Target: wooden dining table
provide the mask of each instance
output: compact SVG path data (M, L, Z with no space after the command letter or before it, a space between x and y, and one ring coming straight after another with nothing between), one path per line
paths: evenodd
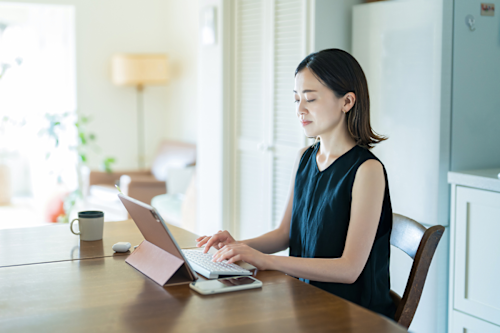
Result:
M114 253L112 245L120 241L130 242L133 246L139 244L144 239L132 220L105 223L103 241L84 242L70 232L67 224L15 229L0 230L0 332L251 332L407 332L404 328L389 319L278 271L254 271L254 276L263 282L263 288L222 294L203 296L190 289L188 284L162 287L126 263L125 260L130 253ZM196 235L186 230L169 225L169 229L181 248L194 248Z

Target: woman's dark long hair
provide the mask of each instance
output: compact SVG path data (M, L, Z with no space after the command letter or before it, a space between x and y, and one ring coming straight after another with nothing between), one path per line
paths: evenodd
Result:
M356 59L348 53L339 49L326 49L309 55L299 64L295 72L296 75L305 68L309 68L319 81L333 91L337 98L341 98L350 92L354 93L356 97L355 103L352 109L346 113L348 130L351 136L356 142L357 145L370 149L376 144L388 138L376 134L372 129L370 123L370 104L367 81L363 71Z

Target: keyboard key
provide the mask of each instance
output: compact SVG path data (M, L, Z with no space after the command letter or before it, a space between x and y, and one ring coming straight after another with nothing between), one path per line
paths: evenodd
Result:
M210 274L221 275L234 275L238 274L249 275L252 273L251 272L235 264L228 264L227 261L219 262L212 262L213 257L212 254L206 254L200 251L194 250L182 250L185 256L193 266L198 266L209 271Z

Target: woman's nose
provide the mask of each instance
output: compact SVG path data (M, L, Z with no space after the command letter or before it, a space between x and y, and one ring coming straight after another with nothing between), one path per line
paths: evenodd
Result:
M298 116L306 114L309 111L305 108L303 100L302 102L301 100L297 105L297 109L296 111Z

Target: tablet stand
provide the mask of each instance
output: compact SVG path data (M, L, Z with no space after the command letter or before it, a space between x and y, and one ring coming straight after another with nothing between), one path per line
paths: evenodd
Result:
M150 278L161 286L180 284L191 282L184 260L177 257L151 243L146 240L144 240L133 252L126 260L127 263L138 270L142 273Z

